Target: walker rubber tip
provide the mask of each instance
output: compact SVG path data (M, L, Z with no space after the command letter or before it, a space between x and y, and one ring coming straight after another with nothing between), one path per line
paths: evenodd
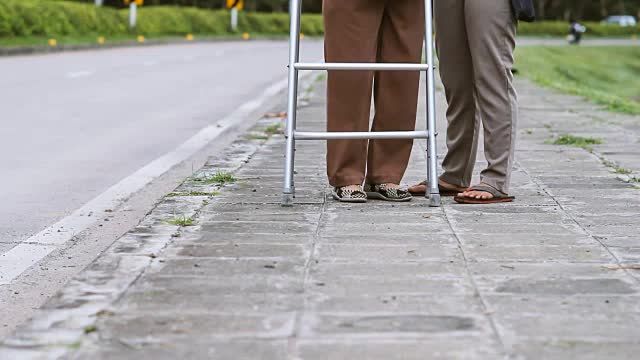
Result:
M440 207L441 205L441 198L440 194L430 194L429 199L429 206L432 207Z
M292 207L294 203L294 198L293 194L283 194L282 199L281 206L284 207Z

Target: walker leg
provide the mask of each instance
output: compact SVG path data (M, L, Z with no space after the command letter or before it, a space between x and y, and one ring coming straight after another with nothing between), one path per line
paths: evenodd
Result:
M433 44L433 33L432 0L425 0L425 50L426 60L429 65L427 72L427 120L428 140L427 144L428 152L428 188L426 192L430 200L428 204L432 207L437 207L441 206L441 199L439 191L438 180L439 176L437 167L438 165L436 136L437 136L435 112L435 84Z
M300 7L301 0L290 0L290 33L288 77L288 101L286 125L285 135L286 139L286 147L284 177L284 185L282 201L281 205L288 207L293 205L293 200L295 196L294 177L295 147L295 142L294 133L296 126L298 82L298 70L295 69L294 64L299 61L300 25L300 18L301 14Z

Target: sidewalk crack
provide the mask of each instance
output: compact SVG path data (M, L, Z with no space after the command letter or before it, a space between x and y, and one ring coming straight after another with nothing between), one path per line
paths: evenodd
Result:
M302 285L302 300L303 304L302 309L298 310L295 315L293 333L289 338L288 343L288 354L287 358L290 360L296 360L300 358L297 355L297 342L300 335L302 318L306 312L307 306L307 299L306 292L309 273L314 260L318 242L319 243L321 227L326 214L327 198L326 187L323 192L323 200L317 225L315 230L307 259L304 266Z
M442 213L447 224L456 240L458 248L462 257L464 263L465 271L474 290L474 296L478 298L483 312L483 314L489 323L493 332L494 337L504 353L507 353L504 341L497 327L495 319L492 316L486 301L481 293L468 264L468 259L464 249L464 247L457 232L449 219L445 205L442 208Z

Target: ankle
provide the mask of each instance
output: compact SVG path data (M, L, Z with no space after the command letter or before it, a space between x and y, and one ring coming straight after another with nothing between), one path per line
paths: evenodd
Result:
M446 189L458 190L465 189L466 189L465 187L456 185L455 184L451 184L442 180L443 179L438 179L438 184L442 187Z
M399 189L400 187L400 185L399 184L391 183L382 183L384 184L379 184L379 185L381 188L386 190L391 189Z

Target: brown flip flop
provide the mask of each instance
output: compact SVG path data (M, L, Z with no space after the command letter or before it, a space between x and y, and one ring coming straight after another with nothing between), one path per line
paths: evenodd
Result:
M454 197L458 195L461 191L448 189L443 187L439 184L439 190L441 197ZM413 192L409 191L413 196L424 196L426 195L424 191L420 192ZM416 185L423 185L427 186L427 182L426 180Z
M470 198L462 196L455 196L454 201L455 201L461 204L487 204L502 203L513 202L516 198L513 196L509 196L505 194L490 186L480 185L472 187L467 191L475 191L486 192L492 194L494 198L488 199L478 199Z

